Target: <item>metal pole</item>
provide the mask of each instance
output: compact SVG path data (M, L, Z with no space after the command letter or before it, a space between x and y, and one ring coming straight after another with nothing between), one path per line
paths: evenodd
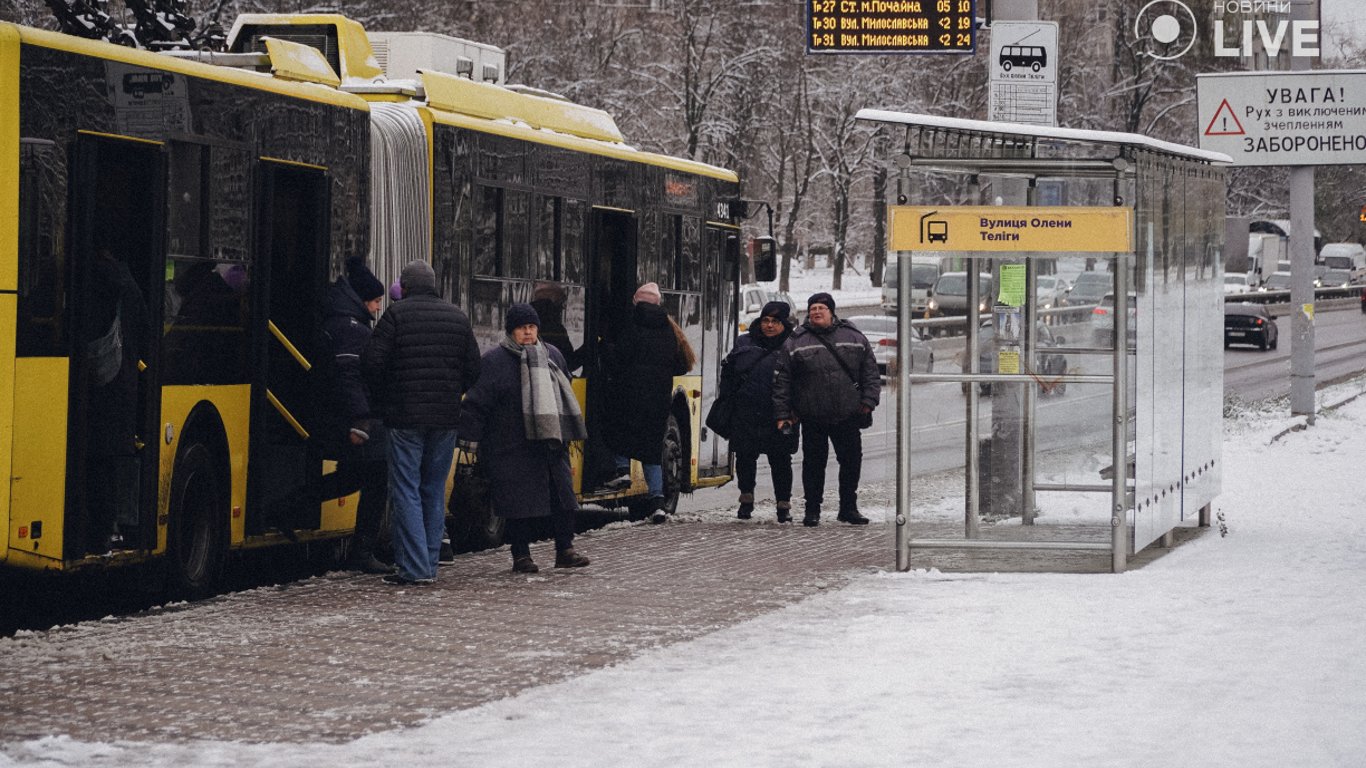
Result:
M1116 255L1114 283L1115 302L1113 359L1114 377L1112 392L1113 402L1112 445L1113 467L1111 489L1112 500L1111 537L1112 572L1121 573L1126 570L1128 545L1127 506L1127 455L1129 374L1127 337L1129 320L1127 311L1130 276L1130 256L1126 253Z
M910 510L911 456L911 384L912 362L911 265L912 258L907 252L898 252L898 287L897 410L896 442L897 446L896 551L896 567L898 571L910 570L910 533L908 526Z
M1313 320L1313 264L1315 257L1313 240L1314 224L1314 168L1310 166L1291 167L1289 183L1291 227L1290 239L1292 280L1291 287L1292 322L1291 345L1291 383L1290 402L1292 415L1304 415L1311 426L1315 421L1315 334ZM1316 3L1296 0L1290 9L1293 20L1309 20L1317 18ZM1308 70L1311 62L1307 57L1292 57L1291 70Z
M1023 387L1023 412L1021 428L1021 494L1022 524L1033 525L1037 514L1035 487L1036 446L1035 433L1038 387L1034 382L1027 382ZM1027 253L1025 258L1026 276L1024 326L1022 330L1022 370L1033 370L1036 362L1036 325L1038 321L1037 294L1037 257ZM1037 205L1037 187L1035 179L1030 179L1027 190L1027 205Z
M980 492L980 458L978 428L979 406L979 392L977 383L967 383L965 403L966 411L967 463L965 475L967 505L965 512L965 538L974 539L979 536ZM965 346L964 350L969 373L974 374L980 373L979 358L979 324L977 308L979 300L978 259L970 256L965 261L967 265L966 325Z

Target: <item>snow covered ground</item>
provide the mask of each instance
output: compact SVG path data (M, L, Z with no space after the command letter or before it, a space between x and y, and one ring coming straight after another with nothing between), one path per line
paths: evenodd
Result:
M1366 471L1366 402L1365 398L1322 412L1314 427L1277 436L1294 423L1281 408L1236 413L1226 421L1225 490L1216 505L1228 535L1213 530L1139 570L1120 575L884 573L859 577L850 586L691 642L652 651L628 663L429 722L422 727L374 735L348 744L90 744L63 737L0 745L0 764L159 766L298 765L603 766L1149 766L1251 767L1366 766ZM1346 401L1363 387L1359 381L1323 392L1326 403Z

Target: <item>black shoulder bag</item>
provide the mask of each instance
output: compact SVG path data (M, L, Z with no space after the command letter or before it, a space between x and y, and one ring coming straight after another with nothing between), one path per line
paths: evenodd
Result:
M737 398L735 396L744 386L751 372L769 355L773 353L774 349L769 349L752 364L742 372L736 372L739 377L737 384L731 392L719 392L706 416L705 423L706 427L719 436L725 439L730 439L732 435Z
M812 335L829 350L836 361L849 377L854 388L861 394L861 386L860 381L847 364L841 359L833 346L820 334L812 332ZM860 410L858 421L859 429L866 429L872 426L873 420L871 411L865 412Z

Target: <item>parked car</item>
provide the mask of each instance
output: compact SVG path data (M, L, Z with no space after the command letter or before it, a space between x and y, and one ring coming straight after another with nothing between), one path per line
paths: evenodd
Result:
M1262 292L1284 290L1290 290L1291 280L1291 274L1287 271L1278 271L1267 277L1258 290Z
M967 314L968 272L949 272L940 275L931 289L928 304L928 313L933 316L963 316ZM992 275L988 273L978 273L979 287L979 313L985 313L992 304L991 290L992 282Z
M1224 349L1228 349L1232 344L1253 344L1264 350L1277 348L1278 340L1278 328L1265 305L1250 303L1225 303Z
M880 372L886 375L894 364L898 353L899 338L896 317L864 315L845 318L846 321L861 331L873 346L874 355ZM912 368L913 372L931 372L934 361L934 350L929 341L925 339L919 328L913 326L909 329L911 334Z
M800 307L789 293L775 290L756 284L743 285L740 291L739 332L744 333L748 328L750 324L757 321L764 305L771 301L783 301L789 304L792 310L792 317L799 318L805 307Z
M929 292L940 273L939 264L916 261L911 264L911 282L910 287L912 316L923 317L928 306ZM895 260L886 265L883 278L881 306L884 312L889 315L895 315L898 310L899 283L898 264Z
M1067 371L1067 358L1062 354L1051 350L1066 344L1065 337L1054 334L1048 326L1040 323L1036 325L1035 344L1035 362L1033 367L1020 372L1032 374L1039 382L1041 394L1059 396L1065 393L1066 383L1052 381ZM997 373L998 346L996 342L994 326L990 320L982 324L979 333L979 373ZM991 384L979 384L979 391L984 394L991 393ZM961 390L966 394L967 386L965 382Z
M1095 341L1098 345L1109 346L1114 344L1116 303L1114 294L1110 293L1103 296L1091 313L1091 324ZM1137 331L1137 304L1136 295L1131 293L1128 298L1128 326L1126 336L1131 343L1136 339Z
M1231 273L1224 276L1224 295L1249 293L1252 289L1246 274L1240 273Z
M1038 275L1036 279L1036 293L1037 305L1039 309L1052 309L1067 305L1067 292L1069 287L1065 280L1059 277L1051 275Z
M1114 288L1114 275L1109 272L1092 272L1079 273L1067 295L1067 301L1070 306L1081 306L1098 304L1107 293L1112 293Z

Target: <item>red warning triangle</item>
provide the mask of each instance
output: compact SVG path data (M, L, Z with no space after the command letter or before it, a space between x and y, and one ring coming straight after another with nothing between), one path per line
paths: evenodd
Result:
M1216 111L1211 121L1204 132L1205 136L1221 136L1244 135L1245 131L1235 114L1227 99L1223 99L1219 107Z

